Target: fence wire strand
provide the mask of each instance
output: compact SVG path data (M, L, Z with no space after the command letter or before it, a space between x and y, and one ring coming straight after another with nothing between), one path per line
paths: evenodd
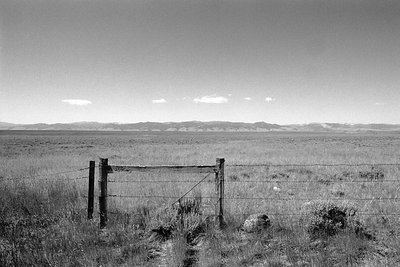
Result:
M389 198L391 197L381 197L359 198L291 198L269 197L231 197L227 196L229 197L224 197L224 199L235 200L263 200L286 201L299 201L297 200L304 201L385 201L389 200L400 201L400 198L395 197ZM159 198L174 199L178 197L176 196L154 195L121 195L111 194L107 197L132 198ZM216 196L203 196L200 198L207 199L220 199ZM189 198L198 198L195 196L187 196L185 195L180 198L184 197ZM177 200L174 204L179 201Z
M275 164L261 163L259 164L225 164L226 167L320 167L333 167L346 166L351 167L372 166L400 166L400 163L355 163L353 164L349 163L328 164L324 163L306 164Z
M113 183L192 183L196 181L192 180L108 180L108 182Z
M43 180L47 180L51 181L56 180L77 180L88 179L88 176L83 176L83 177L67 178L43 178L35 179L35 181Z
M74 173L82 171L89 169L89 167L85 167L87 168L83 168L74 170L60 172L43 174L39 175L29 176L20 177L8 178L0 178L0 181L22 180L58 180L63 179L67 180L70 178L41 178L39 177L54 176L62 174ZM40 179L35 179L38 178Z
M383 216L381 217L388 216L400 216L400 213L386 213L388 214L382 213L376 213L360 212L355 213L358 215L373 216ZM310 216L310 214L300 213L268 213L265 215L272 216ZM225 216L242 216L246 217L252 214L253 213L231 213L227 212L226 211ZM204 215L209 216L213 215L214 214L210 214L206 215L206 214Z
M224 181L227 183L275 183L273 182L282 183L286 183L284 182L291 183L377 183L396 182L400 182L400 179L380 180L352 180L348 181L340 180L277 180L274 179L270 180L254 180L234 181Z
M392 200L399 201L400 199L395 197L391 198L385 197L380 197L360 198L294 198L296 197L290 198L284 198L276 197L278 198L270 197L224 197L224 199L239 200L264 200L285 201L299 201L297 200L304 201L381 201Z
M352 180L348 181L342 180L305 180L280 180L273 179L269 180L243 180L239 181L235 180L225 180L225 183L275 183L273 182L280 183L327 183L325 182L334 183L383 183L396 182L400 182L400 179L372 180ZM109 183L193 183L193 180L142 180L138 181L132 180L108 180Z

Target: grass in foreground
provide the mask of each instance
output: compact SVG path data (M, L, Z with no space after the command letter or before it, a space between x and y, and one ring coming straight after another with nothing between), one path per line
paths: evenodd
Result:
M77 196L76 188L70 184L48 183L46 196L25 184L10 185L1 190L0 248L0 266L397 266L400 262L399 225L392 221L381 222L386 225L379 230L367 228L375 237L362 236L352 228L341 228L337 221L333 223L336 232L321 237L310 232L310 222L293 218L280 219L272 218L272 226L265 231L252 233L247 233L239 229L244 220L226 214L226 228L221 230L216 227L212 219L193 213L181 217L176 209L169 208L150 209L143 207L134 211L137 216L130 217L124 212L113 214L107 229L102 230L98 229L98 220L87 221L82 203ZM317 231L323 228L318 220L311 223Z

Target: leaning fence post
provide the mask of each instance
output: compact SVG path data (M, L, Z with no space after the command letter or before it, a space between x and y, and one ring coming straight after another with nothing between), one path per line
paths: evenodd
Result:
M224 217L223 219L224 211L224 165L225 159L223 158L217 158L216 161L217 168L216 179L216 185L218 197L218 201L219 205L217 207L217 216L219 224L219 227L222 228L224 224Z
M88 220L93 219L94 203L94 184L95 166L95 161L90 161L89 167L88 194L88 206L87 211L88 215L87 216Z
M100 228L102 228L106 227L107 223L107 183L108 159L106 159L100 158L99 169L99 173L100 177L99 182L99 187L100 191L99 198L99 202L100 222Z

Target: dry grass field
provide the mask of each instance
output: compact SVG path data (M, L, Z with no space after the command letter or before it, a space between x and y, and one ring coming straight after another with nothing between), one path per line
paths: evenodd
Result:
M400 266L400 166L287 166L320 163L327 165L343 164L400 163L400 135L396 133L358 133L354 134L330 133L197 133L135 132L92 132L0 131L0 266ZM90 159L97 161L100 157L109 159L109 165L213 165L217 157L225 157L225 216L226 226L222 229L216 228L208 215L213 213L215 187L212 174L188 195L192 199L200 200L199 211L177 216L178 211L171 204L202 178L204 174L140 173L109 173L108 193L113 195L134 197L109 197L109 222L106 229L99 230L98 208L96 199L94 220L86 221L87 191L87 168ZM243 232L241 227L245 219L253 213L264 213L270 218L271 225L268 229L251 233ZM335 216L344 212L345 224L335 221Z

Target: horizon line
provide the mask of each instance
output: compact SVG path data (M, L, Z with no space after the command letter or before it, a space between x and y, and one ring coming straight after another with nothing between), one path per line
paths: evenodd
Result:
M111 124L121 124L119 125L127 124L150 123L158 123L163 124L174 123L197 122L204 123L217 122L238 123L242 123L251 124L260 123L273 124L282 126L289 125L299 125L322 124L333 124L356 125L376 125L380 124L391 125L400 125L400 123L372 122L367 123L355 122L357 123L351 122L320 122L286 123L275 123L263 121L246 122L242 121L217 120L208 121L193 120L187 120L183 121L149 121L127 122L110 122L88 121L84 121L62 122L45 122L23 123L17 123L4 121L0 121L0 123L6 124L19 125L29 125L44 124L48 125L61 124L69 124L88 123Z

